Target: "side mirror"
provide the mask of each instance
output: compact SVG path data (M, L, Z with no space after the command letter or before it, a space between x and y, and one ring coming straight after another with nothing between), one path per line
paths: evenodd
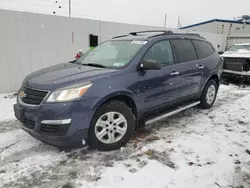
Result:
M139 68L141 70L156 70L161 69L161 64L158 62L154 60L145 60L141 62L140 61Z
M219 51L218 54L220 55L224 53L223 51Z

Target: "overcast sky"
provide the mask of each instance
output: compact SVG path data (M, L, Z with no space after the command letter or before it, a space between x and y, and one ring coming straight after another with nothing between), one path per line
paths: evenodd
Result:
M176 28L177 24L178 16L180 16L180 21L182 26L204 21L216 18L229 19L243 15L250 14L250 0L234 0L234 4L232 0L178 0L104 0L71 0L72 4L72 17L81 17L109 21L121 22L139 24L145 25L162 26L164 25L164 17L167 13L167 27ZM5 9L20 10L48 14L52 14L55 10L55 15L68 16L68 4L69 0L58 0L55 4L56 0L0 0L0 8Z

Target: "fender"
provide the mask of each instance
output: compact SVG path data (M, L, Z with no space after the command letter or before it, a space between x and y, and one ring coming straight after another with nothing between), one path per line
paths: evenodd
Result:
M203 85L201 90L201 94L199 95L201 95L204 89L204 88L206 85L209 79L210 81L211 77L215 76L219 79L218 80L220 84L220 76L216 73L218 72L210 72L212 73L210 77L207 78ZM219 89L219 84L218 87Z
M107 101L114 97L124 96L128 97L132 99L136 106L137 114L138 112L138 110L136 100L134 98L134 94L132 92L125 90L121 91L115 91L101 98L98 101L94 106L93 109L93 111L96 111L101 105L102 104Z

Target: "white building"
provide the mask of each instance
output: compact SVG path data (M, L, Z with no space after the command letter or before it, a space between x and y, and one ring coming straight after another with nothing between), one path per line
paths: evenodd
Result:
M203 22L187 26L180 28L185 30L189 32L206 32L210 33L221 34L226 36L225 47L225 49L236 43L250 42L250 20L242 20L244 19L236 20L232 20L212 19L214 20L210 20Z
M0 24L1 22L0 36L3 36L0 41L0 49L1 53L0 58L0 93L16 91L20 86L21 82L26 75L36 70L59 63L66 62L74 58L79 48L81 48L86 52L90 46L90 40L89 35L92 34L98 36L98 42L104 41L118 35L123 35L133 31L161 29L167 29L157 27L109 22L79 18L71 18L60 16L55 16L15 11L3 10L0 9ZM225 36L219 34L211 33L197 32L202 36L208 39L215 47L218 45L224 47ZM182 32L176 29L170 29L175 32Z
M230 34L250 34L250 19L249 21L247 20L243 21L242 19L240 20L226 20L218 19L214 19L212 20L211 20L195 24L187 26L181 28L179 29L184 29L189 31L191 32L196 31L213 33L227 35L230 31Z

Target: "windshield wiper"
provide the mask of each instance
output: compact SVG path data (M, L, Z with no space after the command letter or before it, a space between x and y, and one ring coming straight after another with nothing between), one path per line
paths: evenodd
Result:
M107 68L107 67L101 64L93 63L86 63L88 64L83 64L81 65L86 65L90 66L103 68Z

